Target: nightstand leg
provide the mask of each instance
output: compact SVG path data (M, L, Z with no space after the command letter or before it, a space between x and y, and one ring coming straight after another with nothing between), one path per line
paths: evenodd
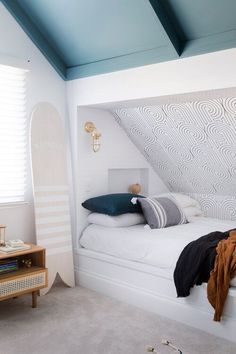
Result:
M38 291L34 291L33 293L32 291L32 308L36 308L37 306L37 299Z

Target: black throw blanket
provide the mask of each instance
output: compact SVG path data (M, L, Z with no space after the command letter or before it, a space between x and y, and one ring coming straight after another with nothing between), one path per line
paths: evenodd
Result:
M214 268L214 264L216 255L216 249L218 242L229 237L230 229L229 231L223 232L218 231L210 233L188 244L183 250L177 262L176 267L174 273L174 280L176 288L177 293L177 297L186 297L190 295L190 289L195 285L200 285L204 282L208 282L210 275L211 270Z

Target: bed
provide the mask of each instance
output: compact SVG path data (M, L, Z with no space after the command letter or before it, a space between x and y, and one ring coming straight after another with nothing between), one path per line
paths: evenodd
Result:
M220 324L212 321L213 310L207 300L205 283L199 287L195 287L188 298L182 299L177 299L173 279L173 273L176 262L183 248L191 241L212 231L225 231L236 227L236 222L203 217L191 217L188 224L174 226L162 229L151 229L142 224L123 228L110 228L93 224L89 225L84 231L80 240L80 247L75 258L76 264L76 278L81 285L136 305L145 309L196 327L225 338L235 341L236 311L236 278L232 282L224 312L223 320Z

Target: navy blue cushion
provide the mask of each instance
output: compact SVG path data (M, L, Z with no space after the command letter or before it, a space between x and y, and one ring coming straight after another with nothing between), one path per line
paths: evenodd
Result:
M139 204L132 204L131 199L135 197L143 198L143 196L135 194L127 193L119 193L117 194L109 194L91 198L82 203L83 207L93 212L101 213L114 216L123 214L128 213L143 213Z

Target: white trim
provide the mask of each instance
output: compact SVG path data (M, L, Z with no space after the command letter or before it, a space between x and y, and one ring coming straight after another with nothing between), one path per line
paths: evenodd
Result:
M66 202L62 205L58 205L50 206L35 207L35 210L37 214L41 217L45 214L48 215L50 213L65 212L69 212L69 207Z
M66 235L66 236L50 238L48 239L40 239L40 245L43 245L45 248L47 245L51 245L58 244L66 242L72 243L71 238L71 236L70 235Z
M65 192L64 192L59 195L39 196L41 197L37 196L36 196L35 200L36 208L39 203L62 202L68 202L69 200L68 194Z
M69 223L68 225L58 226L59 227L54 227L43 229L37 230L36 234L40 239L40 236L44 235L48 235L59 232L68 232L66 231L70 232L71 229Z
M162 278L172 280L172 276L168 270L149 265L123 259L96 252L92 251L82 248L78 248L75 253L79 255L83 255L83 256L97 260L105 261L107 263L119 265L132 270L136 270L143 273L151 274L155 276L162 277Z
M48 186L38 186L34 187L34 191L35 193L48 192L68 192L68 190L69 190L67 185L53 185Z
M53 255L67 253L71 253L72 251L72 245L68 245L70 246L60 247L59 247L51 249L47 249L46 253L48 254L46 255Z
M218 336L236 342L235 334L236 322L236 290L231 289L229 293L222 322L217 323L212 320L213 316L213 310L207 300L205 286L196 287L191 291L191 296L185 299L178 299L176 296L174 285L171 273L166 270L140 263L126 260L87 250L81 248L76 250L75 259L75 270L76 282L80 285L102 293L115 298L168 318L175 320Z
M36 221L36 225L46 225L54 223L70 222L70 216L68 213L67 215L63 214L63 215L56 216L52 216L44 217L46 216L42 217L41 214Z

